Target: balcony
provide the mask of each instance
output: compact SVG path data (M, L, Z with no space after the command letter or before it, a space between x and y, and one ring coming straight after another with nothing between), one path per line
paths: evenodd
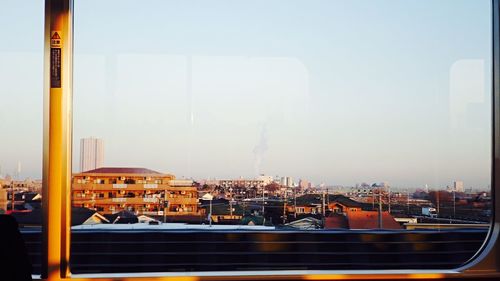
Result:
M124 190L164 190L170 187L166 184L108 184L90 184L72 183L72 191L85 190L94 190L103 191Z
M140 197L130 198L125 197L109 198L96 198L92 199L89 195L89 197L81 198L73 198L73 202L81 203L86 202L88 203L91 202L95 204L130 204L134 205L151 204L159 204L160 199L156 198L144 198Z
M165 214L167 215L165 216L200 216L202 213L200 211L196 212L191 211L191 212L186 211L180 212L167 211Z
M181 191L190 191L195 192L197 188L193 187L173 187L167 184L92 184L72 183L72 191L87 190L107 191L120 190L152 190L150 191L158 190Z
M198 203L198 199L196 198L188 198L179 197L175 198L166 198L170 205L174 204L177 205L197 205Z
M82 203L86 202L87 203L91 202L95 204L130 204L134 205L151 204L159 204L160 198L152 198L136 197L132 198L126 197L104 198L93 198L90 194L85 197L73 197L73 202L78 203ZM177 197L179 198L166 198L170 205L174 204L175 205L198 205L198 198L183 198Z

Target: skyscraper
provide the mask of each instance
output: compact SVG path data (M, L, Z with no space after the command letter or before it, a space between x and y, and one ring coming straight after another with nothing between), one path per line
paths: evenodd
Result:
M84 172L102 167L104 163L104 147L103 140L98 138L91 137L89 138L85 138L81 139L80 144L80 172Z
M281 180L280 184L283 186L290 187L294 186L293 185L293 181L291 177L282 177Z
M463 181L455 181L454 184L454 191L459 192L464 192L464 186Z

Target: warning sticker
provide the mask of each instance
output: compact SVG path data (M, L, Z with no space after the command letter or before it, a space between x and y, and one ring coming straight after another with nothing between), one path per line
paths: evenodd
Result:
M51 88L61 88L61 48L51 48L50 59L50 82Z
M62 43L61 32L59 31L52 31L51 34L50 45L51 43L51 48L61 48Z

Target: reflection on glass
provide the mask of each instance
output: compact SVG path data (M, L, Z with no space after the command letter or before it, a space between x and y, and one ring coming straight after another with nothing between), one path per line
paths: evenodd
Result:
M11 218L2 216L2 249L10 258L11 263L4 263L4 265L15 264L16 274L40 274L41 243L40 228L42 221L42 205L41 201L42 189L42 124L43 96L43 25L44 5L43 1L29 1L25 2L9 1L2 1L0 11L0 62L0 215L6 214L14 217L19 224L32 266L32 272L24 259L25 255L24 249L18 247L19 241L10 241L9 237L15 233L7 223ZM1 274L3 279L9 279L11 273L7 270ZM20 250L15 253L4 249Z
M491 53L489 1L421 1L413 3L394 1L279 1L235 2L222 0L203 3L192 1L150 1L138 7L134 1L99 3L100 10L94 10L94 1L76 2L75 40L74 137L74 156L73 206L95 211L103 217L98 222L105 228L125 217L151 228L309 229L420 229L419 223L488 224L490 216L491 94Z

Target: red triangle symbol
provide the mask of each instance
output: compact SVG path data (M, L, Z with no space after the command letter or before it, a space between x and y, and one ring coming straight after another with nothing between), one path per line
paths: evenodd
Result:
M51 39L61 39L61 38L57 32L56 32L52 35Z

